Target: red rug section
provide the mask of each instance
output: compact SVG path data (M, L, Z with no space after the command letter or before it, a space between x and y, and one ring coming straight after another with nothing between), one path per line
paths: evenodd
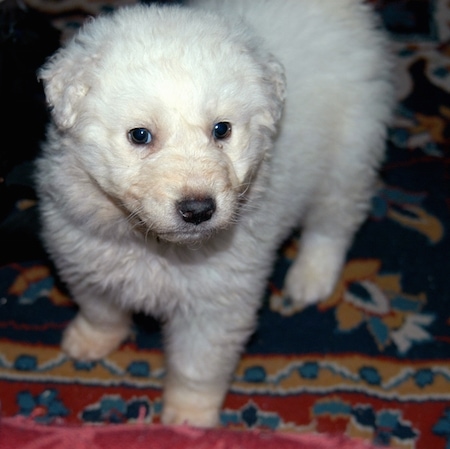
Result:
M161 426L131 425L115 425L104 427L85 426L81 427L55 426L43 426L26 419L18 417L3 419L0 424L0 449L54 449L58 448L77 449L121 449L125 448L142 449L212 449L327 449L335 448L344 449L369 449L373 447L361 441L349 439L341 436L298 435L257 432L242 432L223 430L202 430L185 427L173 428Z

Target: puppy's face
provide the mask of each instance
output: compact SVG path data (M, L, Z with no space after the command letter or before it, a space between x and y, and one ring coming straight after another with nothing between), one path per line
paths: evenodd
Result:
M191 17L169 38L149 32L148 27L136 28L136 11L148 16L148 23L153 21L154 9L139 8L128 10L112 19L106 17L98 26L104 33L99 35L95 23L91 23L78 39L57 54L41 72L49 102L53 107L54 122L71 146L60 151L74 151L81 168L98 187L122 209L132 222L166 240L176 242L190 242L199 240L234 223L246 192L250 192L252 183L270 146L270 139L281 110L283 91L282 69L268 56L266 61L248 49L248 43L229 38L208 28L199 40L186 46L187 33L198 33L198 25L192 25ZM120 36L119 27L129 24L127 36ZM159 17L170 29L171 13L167 10L167 18ZM177 23L185 16L181 13Z

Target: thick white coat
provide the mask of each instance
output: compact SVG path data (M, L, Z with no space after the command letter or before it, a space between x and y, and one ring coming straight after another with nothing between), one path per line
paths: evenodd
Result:
M254 328L255 315L278 247L293 228L303 225L301 250L286 280L286 290L300 308L324 298L332 291L354 233L366 216L384 146L385 130L392 102L388 60L383 36L376 28L370 8L356 0L194 1L192 8L135 6L90 22L44 66L40 73L54 116L37 170L45 243L81 311L64 335L63 347L73 358L98 359L116 348L127 335L130 311L144 311L164 319L168 370L163 420L170 423L215 424L228 382L245 341ZM213 198L216 208L210 220L195 224L184 221L178 209L181 200ZM150 130L152 139L148 145L135 145L128 132L136 127ZM215 140L211 132L216 122L231 122L232 134L225 140Z

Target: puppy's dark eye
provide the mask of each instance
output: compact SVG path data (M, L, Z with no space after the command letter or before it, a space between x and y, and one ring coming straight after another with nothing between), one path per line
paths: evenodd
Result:
M214 139L218 140L222 140L228 138L231 134L231 132L232 128L230 123L228 122L219 122L214 125L212 134L213 134Z
M132 142L139 145L145 145L151 143L152 139L152 135L151 133L148 129L144 128L135 128L130 130L128 134L131 141Z

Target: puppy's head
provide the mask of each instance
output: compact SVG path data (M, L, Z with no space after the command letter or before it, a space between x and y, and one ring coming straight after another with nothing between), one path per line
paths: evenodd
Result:
M243 197L252 193L252 183L258 176L281 113L284 96L284 78L282 68L241 25L233 26L215 15L178 8L138 7L122 9L110 17L103 17L87 24L73 41L59 51L40 71L55 124L64 143L60 151L74 151L79 166L99 188L131 217L162 239L179 242L188 242L202 239L219 229L226 228L235 221Z

